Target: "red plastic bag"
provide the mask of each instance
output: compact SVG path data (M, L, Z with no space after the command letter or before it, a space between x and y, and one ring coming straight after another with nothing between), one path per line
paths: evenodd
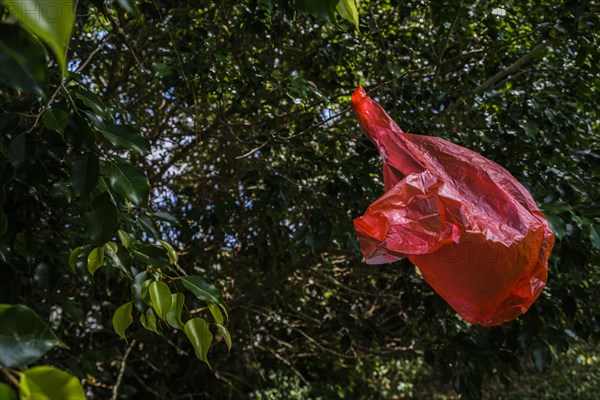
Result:
M376 146L382 158L385 193L371 205L363 216L353 220L363 254L369 264L389 263L406 257L419 268L425 280L467 321L485 326L497 325L513 319L526 312L540 294L547 280L548 261L554 241L554 237L544 216L527 190L507 171L497 164L470 150L436 137L404 133L379 105L368 96L362 87L358 87L352 97L353 108L358 115L362 129Z

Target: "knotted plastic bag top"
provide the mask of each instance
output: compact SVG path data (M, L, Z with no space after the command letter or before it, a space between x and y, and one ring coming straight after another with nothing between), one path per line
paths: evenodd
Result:
M406 257L419 268L426 282L467 321L486 326L497 325L515 318L527 311L540 294L547 280L548 261L554 241L554 237L544 216L527 190L503 167L472 151L440 138L404 133L382 108L368 96L362 87L358 87L352 97L352 105L359 118L362 129L377 148L383 160L384 194L370 205L365 214L354 221L364 257L369 264L389 263Z

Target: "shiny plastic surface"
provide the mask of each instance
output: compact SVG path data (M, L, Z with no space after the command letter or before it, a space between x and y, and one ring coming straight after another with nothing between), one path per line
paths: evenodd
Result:
M526 312L540 294L547 280L548 261L554 241L548 222L527 190L503 167L472 151L440 138L404 133L379 105L359 86L352 97L352 105L359 118L362 129L376 146L382 158L385 193L371 204L363 216L353 220L363 254L369 264L389 263L406 257L420 269L424 278L466 321L486 326L498 325L511 320Z

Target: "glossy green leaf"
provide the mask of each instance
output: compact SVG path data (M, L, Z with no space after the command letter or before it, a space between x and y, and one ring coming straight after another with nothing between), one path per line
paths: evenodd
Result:
M598 232L598 229L593 225L590 226L590 231L589 235L590 241L593 247L597 249L600 249L600 236Z
M359 26L359 16L357 8L357 0L340 0L337 6L337 10L340 16L350 22L355 26L357 31L360 31Z
M104 245L105 255L108 259L113 267L118 269L129 275L130 271L124 263L119 254L119 250L118 245L112 242L109 242Z
M66 347L56 336L49 326L31 309L23 305L14 305L0 304L0 365L10 368L19 368L36 361L54 347L58 346L62 347Z
M154 281L150 283L149 292L152 304L155 311L159 318L164 319L171 306L172 299L170 290L167 284L162 281Z
M148 279L149 275L146 271L142 271L135 276L131 284L131 294L133 303L138 311L144 313L147 307L143 299L144 298L143 293L143 286L144 282Z
M226 328L226 327L221 324L216 324L217 327L227 346L229 351L231 350L232 344L231 336L229 332Z
M56 368L47 366L38 366L22 372L20 380L22 399L41 400L86 400L83 388L78 378Z
M69 265L73 273L75 273L76 272L78 259L81 251L81 246L72 250L69 257Z
M144 156L150 153L151 149L149 141L144 137L134 128L130 126L120 125L110 125L99 131L112 145L127 150L134 150Z
M17 400L16 394L11 387L6 384L2 383L0 383L0 400Z
M182 282L185 288L191 292L199 299L205 301L209 303L222 303L222 295L220 290L216 288L213 284L209 282L201 276L194 275L190 275L182 278Z
M97 155L91 152L87 152L78 157L74 162L73 165L70 178L74 191L77 196L87 196L95 189L98 184L100 169L99 159Z
M64 133L67 124L68 118L68 114L60 108L52 108L47 110L44 114L42 121L44 126L48 129L55 131L61 134Z
M223 324L224 321L223 316L220 309L218 305L214 303L210 303L209 302L208 307L214 319L217 324Z
M62 71L66 72L66 52L72 29L74 22L74 17L75 11L73 7L74 2L59 0L4 0L4 3L9 10L20 22L24 27L48 44L55 54Z
M336 6L339 0L304 0L304 5L307 12L313 16L317 18L322 19L329 22L335 22L335 12Z
M162 268L168 266L169 262L168 257L166 253L162 248L156 246L150 245L146 245L148 246L139 247L138 250L132 251L135 259L152 266L158 268Z
M157 334L160 335L158 328L156 315L152 309L148 309L144 315L143 313L140 317L140 321L142 324L144 328Z
M122 245L126 248L129 249L131 244L131 239L130 235L126 232L122 230L118 230L117 233Z
M137 221L139 226L148 236L156 238L160 237L160 233L155 223L149 217L145 216L140 216Z
M547 344L543 342L536 342L533 347L533 351L532 355L535 367L542 373L549 365L551 361L551 351Z
M142 170L128 163L120 162L112 165L109 172L109 178L111 186L116 192L122 196L127 198L137 205L142 206L146 206L148 201L148 197L150 189L150 184L146 175Z
M166 320L168 324L174 328L182 330L184 329L184 325L181 319L181 316L185 299L184 293L175 293L171 295L171 305L166 315Z
M43 97L48 74L46 51L41 42L36 38L19 26L11 24L0 24L0 81L11 86L15 89L21 92L31 92Z
M207 357L208 351L213 339L213 336L206 321L201 318L194 318L186 322L184 329L187 336L194 348L197 358L205 362L210 367Z
M130 326L133 321L132 312L132 302L128 302L118 307L114 314L112 319L113 327L116 333L121 337L126 340L125 330Z
M158 240L167 251L167 253L170 263L174 265L178 262L178 254L175 250L168 242L162 240Z
M104 247L95 247L89 254L87 260L87 267L90 274L92 275L103 265L104 261Z
M109 241L111 239L118 224L118 216L116 207L113 203L108 193L103 193L94 200L92 204L92 212L88 213L87 218L87 230L90 240L95 243L102 244Z

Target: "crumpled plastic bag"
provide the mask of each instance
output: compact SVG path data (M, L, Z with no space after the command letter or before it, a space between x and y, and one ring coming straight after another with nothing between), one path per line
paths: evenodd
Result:
M497 325L511 320L526 312L540 294L547 280L548 261L554 242L554 236L546 219L527 190L503 167L470 150L436 137L404 133L379 105L368 96L362 87L358 87L352 97L352 105L359 118L362 129L377 148L383 160L384 194L371 204L364 215L353 220L363 254L368 264L389 263L406 257L419 268L425 281L467 321L485 326Z

